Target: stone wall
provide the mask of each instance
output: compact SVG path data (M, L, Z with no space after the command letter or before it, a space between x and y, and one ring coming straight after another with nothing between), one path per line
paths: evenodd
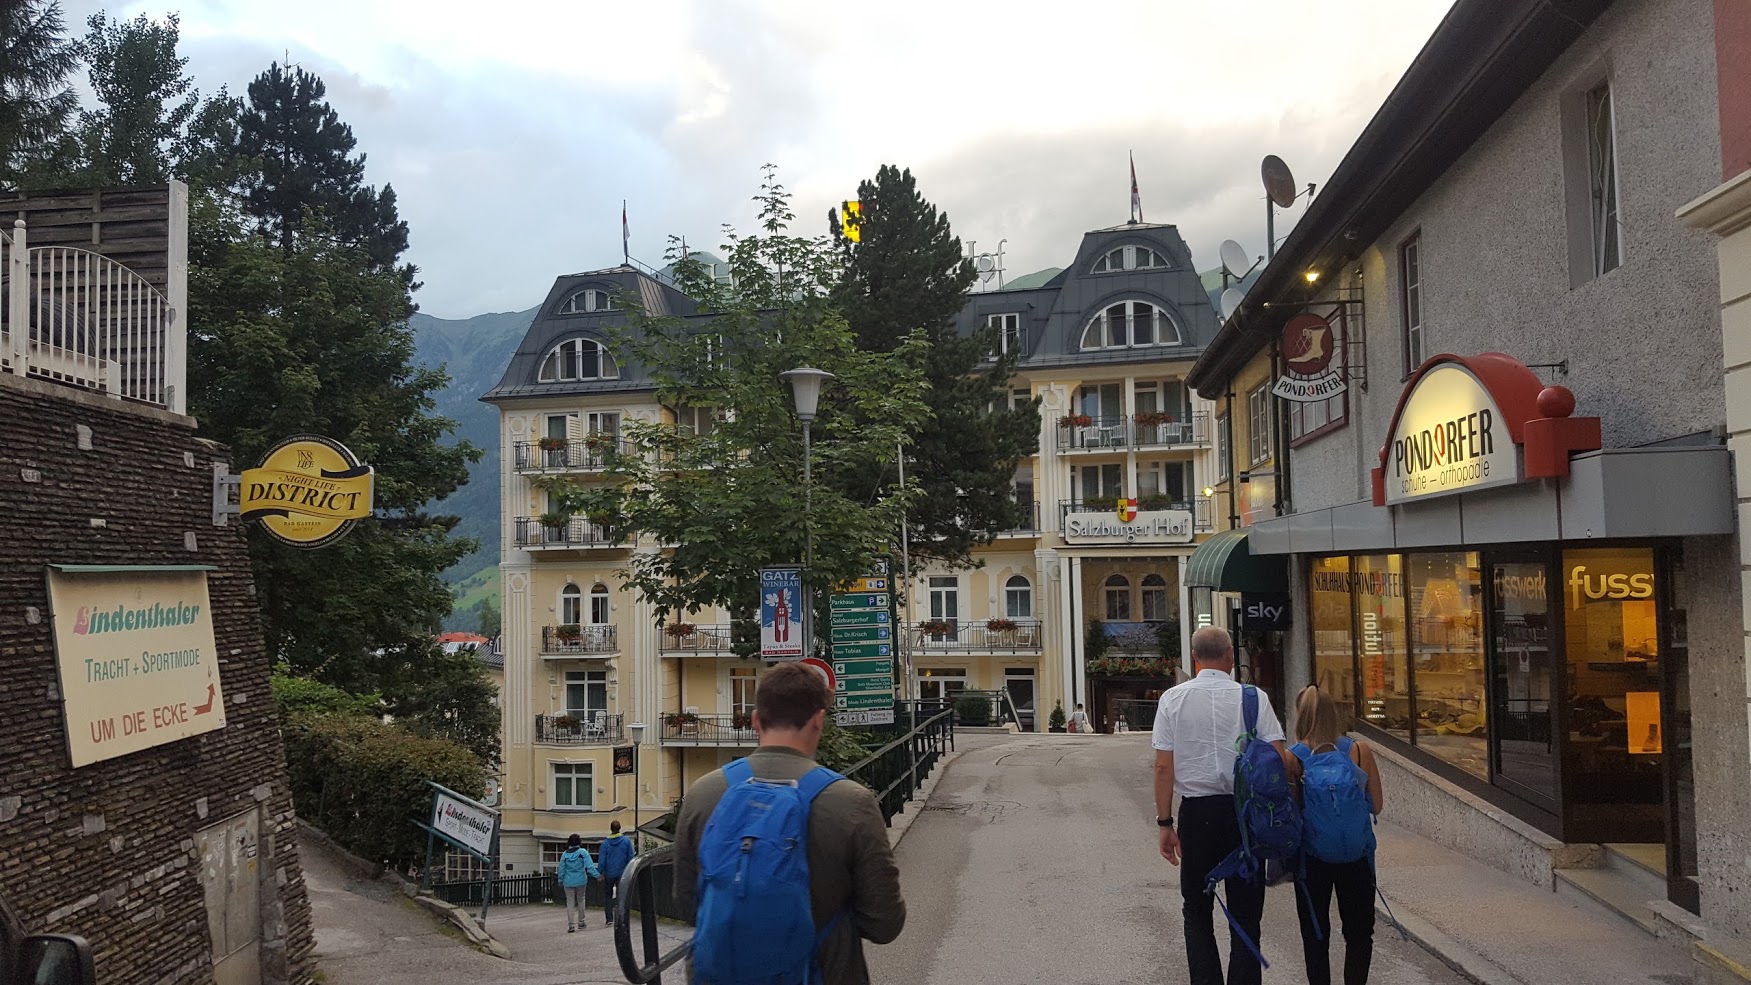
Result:
M303 985L313 978L311 915L295 844L295 822L246 543L241 526L215 527L210 519L213 463L229 463L228 449L198 437L191 419L47 384L0 375L0 627L0 875L0 895L26 931L80 934L90 941L103 985L165 985L214 981L207 906L195 838L200 830L255 809L261 814L254 861L261 898L261 980L269 985ZM45 576L50 564L210 565L209 590L228 725L224 729L76 769L69 768Z

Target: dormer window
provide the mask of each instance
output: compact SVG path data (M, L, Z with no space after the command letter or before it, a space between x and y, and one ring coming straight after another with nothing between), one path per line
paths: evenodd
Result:
M1081 345L1082 350L1121 348L1145 346L1173 346L1182 344L1178 326L1165 310L1147 302L1133 301L1111 305L1096 314L1085 329Z
M562 342L549 352L541 365L538 378L540 382L560 382L605 379L615 379L618 375L616 365L604 346L592 339L578 338Z
M1129 270L1150 269L1165 269L1171 266L1164 254L1147 247L1127 246L1114 249L1097 259L1092 269L1093 273L1117 272Z
M604 290L592 288L579 291L570 296L562 306L559 314L580 314L604 312L614 310L611 294Z

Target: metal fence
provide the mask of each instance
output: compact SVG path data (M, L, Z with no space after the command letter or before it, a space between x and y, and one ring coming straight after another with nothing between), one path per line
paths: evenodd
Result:
M164 295L131 269L97 252L58 246L29 248L24 220L17 220L9 234L0 232L0 370L105 393L182 412L186 398L186 342L184 326Z
M1189 419L1157 420L1152 415L1118 416L1066 415L1059 419L1055 446L1061 450L1194 447L1208 444L1207 413L1199 412L1190 415Z
M625 738L624 715L596 712L592 714L566 715L537 715L535 721L535 741L544 744L575 745L603 745L623 742Z
M665 714L662 720L661 741L669 744L726 745L758 745L758 739L748 715L717 715L683 712Z
M585 625L570 624L559 626L544 626L542 632L542 654L601 654L612 653L618 650L617 627L606 625Z
M914 649L925 652L955 652L978 651L1005 652L1040 652L1043 647L1043 626L1037 619L995 619L986 621L928 620L913 625Z
M954 714L942 710L897 739L872 752L868 758L846 771L845 776L863 784L874 792L885 822L890 825L894 816L901 812L943 755L954 748Z
M623 537L610 532L605 525L594 523L578 517L572 517L559 524L546 524L538 517L520 517L515 519L515 542L518 547L578 547L623 546Z
M599 471L606 468L614 454L631 454L634 448L629 441L614 435L599 433L575 440L560 438L529 442L516 442L513 447L514 467L518 471L537 470L570 470Z

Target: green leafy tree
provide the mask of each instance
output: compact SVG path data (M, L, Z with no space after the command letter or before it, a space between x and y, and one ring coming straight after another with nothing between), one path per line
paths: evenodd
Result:
M443 739L470 750L484 763L494 767L499 761L500 715L494 701L495 688L471 649L447 652L432 642L403 649L386 686L385 699L389 713L403 726L418 735Z
M983 327L965 336L956 328L976 275L946 217L919 193L910 171L883 165L875 179L859 185L862 214L860 242L847 240L836 212L829 215L830 226L847 260L832 294L865 351L891 352L922 335L929 413L916 433L908 458L908 481L920 490L908 513L913 552L925 558L952 565L972 564L972 549L992 542L999 532L1016 528L1031 515L1032 504L1017 502L1014 486L1017 468L1037 451L1039 424L1037 402L1011 410L1008 384L1018 357L1017 346L1002 346L994 328ZM885 468L875 468L850 477L849 496L867 496L889 479Z
M386 184L381 192L363 183L366 155L354 153L357 143L351 129L326 100L326 85L315 74L275 63L247 86L248 101L239 118L238 147L241 156L257 163L257 170L244 175L241 184L243 211L288 254L301 237L320 234L361 251L375 270L396 270L412 289L415 268L398 263L408 244L408 226L399 218L394 190Z
M497 639L502 633L502 615L500 610L490 597L482 600L477 606L478 626L478 633L490 640Z
M67 35L59 0L5 0L0 3L0 188L16 188L29 181L29 173L55 152L78 106L77 97L69 85L69 77L78 64L78 47Z
M925 412L920 355L910 343L882 353L861 350L827 295L837 268L828 241L790 236L789 195L768 170L759 200L761 233L731 237L724 251L735 277L733 285L713 283L683 262L680 279L716 313L709 321L654 318L638 314L610 340L624 363L649 373L665 407L712 409L720 419L703 434L674 424L630 422L622 426L636 453L609 455L606 472L618 482L586 488L568 482L550 483L563 511L601 523L612 532L666 546L636 553L623 576L664 617L716 605L741 613L758 608L760 567L803 561L809 530L813 530L814 562L805 579L823 600L830 586L866 572L872 559L891 554L904 502L892 485L860 499L847 495L848 477L893 465L897 445L919 426ZM801 427L794 413L791 388L778 374L804 364L833 373L813 425L813 502L806 508Z
M78 185L157 184L172 176L171 150L187 141L186 131L199 106L199 93L184 72L187 59L178 55L179 19L173 14L157 23L142 14L132 20L111 21L102 11L89 17L87 34L79 47L98 106L81 111L72 137L81 165L73 177Z
M425 505L454 491L466 478L466 465L481 453L468 443L440 444L455 423L432 413L434 392L446 383L442 371L412 368L413 343L405 284L395 272L377 270L359 251L316 237L301 239L290 253L244 229L209 201L196 209L191 232L189 406L207 436L230 444L235 462L252 464L274 443L292 434L315 433L336 438L375 468L376 515L360 522L347 537L317 552L293 549L254 529L250 533L258 596L271 651L298 673L357 691L375 690L395 673L393 656L428 641L454 600L439 574L472 548L472 542L450 537L456 518L428 515Z

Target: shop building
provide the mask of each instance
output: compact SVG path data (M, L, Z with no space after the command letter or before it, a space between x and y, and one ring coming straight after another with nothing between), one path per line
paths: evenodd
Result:
M1293 621L1285 646L1287 685L1329 689L1383 753L1393 821L1561 892L1594 896L1646 929L1707 925L1733 937L1746 931L1747 774L1744 623L1721 360L1720 285L1712 241L1675 218L1677 208L1720 180L1722 141L1717 105L1715 5L1703 0L1550 4L1459 0L1191 374L1195 389L1213 399L1262 366L1278 381L1329 371L1346 386L1306 401L1274 396L1280 511L1217 538L1285 564ZM1329 339L1330 367L1309 366L1310 332Z
M1185 243L1171 225L1132 223L1086 233L1070 266L1039 287L974 293L959 319L963 331L992 324L1004 351L1020 353L1009 400L1041 402L1040 451L1018 468L1014 493L1028 508L1026 522L976 552L977 568L952 571L916 565L903 642L914 671L902 686L915 698L950 698L961 689L1007 691L1024 728L1044 731L1053 705L1082 703L1109 730L1128 701L1150 703L1171 681L1185 641L1183 565L1212 522L1202 491L1211 467L1211 405L1191 393L1183 379L1218 325ZM619 441L623 421L640 420L709 429L712 418L660 405L653 382L610 350L604 329L624 318L613 298L629 293L654 315L693 317L697 306L666 280L630 266L559 277L499 384L482 398L501 409L503 579L504 860L513 872L553 865L568 834L599 840L614 819L630 827L635 803L647 819L669 808L692 781L756 746L748 721L763 663L735 657L729 611L690 613L686 623L663 623L617 576L639 545L616 540L582 518L556 518L536 482L554 475L599 482L603 450ZM638 778L613 774L614 749L638 745Z

